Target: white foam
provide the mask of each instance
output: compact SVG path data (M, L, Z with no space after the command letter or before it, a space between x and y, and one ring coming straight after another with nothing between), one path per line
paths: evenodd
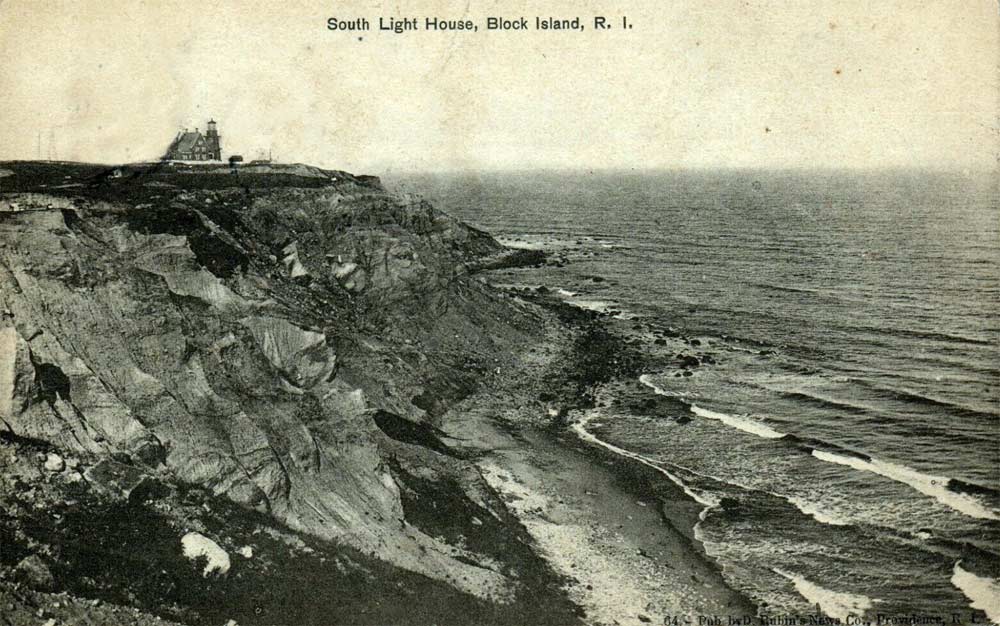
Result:
M773 571L793 582L797 592L811 604L817 605L822 612L829 617L847 621L849 617L859 617L872 607L875 601L863 595L829 590L799 575L789 573L774 567Z
M980 501L969 495L954 492L947 487L950 478L926 474L905 466L874 459L870 461L855 457L843 456L814 449L811 454L816 458L826 462L848 466L858 470L874 473L907 485L919 492L934 498L943 504L959 512L974 518L1000 520L1000 515L988 508Z
M619 247L602 240L595 240L591 238L567 238L554 235L535 233L523 233L519 234L502 235L496 236L497 241L508 248L531 250L562 250L578 248L585 242L588 247L596 245L602 247L609 245L613 247Z
M496 238L499 243L506 247L510 248L528 250L541 250L546 248L545 242L543 240L537 239L530 241L526 238L511 236L498 236Z
M692 404L691 411L699 416L720 421L729 426L762 438L771 439L778 439L784 437L785 434L772 429L761 422L756 421L745 417L739 417L704 409Z
M769 494L786 500L803 513L810 516L820 523L837 526L845 526L851 523L838 519L823 511L815 504L802 497L792 497L768 491ZM639 382L652 389L654 393L668 397L678 397L680 393L664 390L651 381L649 374L644 374L639 377ZM752 424L747 427L766 430L780 437L784 435L762 425ZM697 475L723 483L728 482L720 478L699 473L692 470L688 470ZM709 413L713 416L720 414L705 410L698 407L692 407L698 411ZM760 435L769 438L777 438L772 435ZM752 487L744 487L736 485L746 489L752 489ZM703 415L709 418L710 415Z
M988 619L995 624L1000 625L1000 581L985 577L981 577L965 570L961 566L961 560L955 564L951 581L954 586L962 591L965 596L969 599L971 608L984 611Z
M818 508L816 504L809 501L802 497L792 497L782 496L774 494L784 498L805 514L809 515L818 522L830 525L839 526L845 526L850 523L836 518Z
M668 391L659 387L650 380L650 375L646 374L642 374L638 379L640 383L652 389L655 394L668 397L677 397L681 395L678 392Z
M568 298L577 296L580 293L571 291L561 288L557 289L557 293L561 296Z
M570 304L586 310L590 310L603 313L608 311L614 304L610 302L597 300L575 299L566 300Z
M596 437L586 430L586 426L593 416L589 413L572 425L572 429L585 441L599 445L617 454L637 461L661 473L684 491L690 498L707 508L701 512L704 516L706 509L716 507L719 503L716 499L709 497L706 493L699 490L693 490L680 479L644 456L615 446Z

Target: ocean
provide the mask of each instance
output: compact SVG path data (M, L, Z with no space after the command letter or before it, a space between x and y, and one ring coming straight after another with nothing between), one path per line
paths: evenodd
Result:
M1000 622L1000 315L1000 197L997 176L919 171L742 171L529 173L417 175L386 181L400 192L423 196L439 208L497 236L506 245L547 250L561 263L497 273L495 282L522 287L543 285L579 306L613 312L612 324L643 342L650 366L636 381L620 381L601 391L607 400L575 423L579 435L658 467L705 506L696 534L732 586L750 596L767 615L887 616L917 620L956 613L969 622L973 606ZM672 408L651 410L639 399L652 394Z

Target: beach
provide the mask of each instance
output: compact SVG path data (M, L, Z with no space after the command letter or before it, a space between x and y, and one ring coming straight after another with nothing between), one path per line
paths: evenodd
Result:
M455 407L442 418L442 429L452 438L449 443L475 456L478 469L532 537L540 554L564 580L570 599L584 609L583 621L590 624L699 623L699 618L741 619L758 614L752 602L728 586L693 534L704 506L655 468L618 453L582 435L579 422L599 399L590 394L617 373L612 358L605 369L589 367L590 355L625 349L588 311L575 312L548 300L547 305L558 307L569 328L552 323L547 341L534 347L517 369L496 380L497 388L476 395Z

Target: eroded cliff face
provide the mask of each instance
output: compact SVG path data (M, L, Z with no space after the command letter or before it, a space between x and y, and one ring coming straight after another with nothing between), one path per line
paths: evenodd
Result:
M466 394L539 332L532 312L511 298L493 293L468 273L469 265L502 251L495 241L420 202L395 198L371 180L307 168L305 174L233 177L218 173L180 173L151 168L128 170L120 177L89 176L87 182L55 189L34 172L10 163L19 211L0 213L0 428L96 459L123 459L268 513L295 529L345 542L412 571L441 578L472 594L502 600L512 585L489 557L429 536L409 524L402 509L399 467L420 468L422 480L448 480L485 508L495 507L481 477L440 442L433 418Z

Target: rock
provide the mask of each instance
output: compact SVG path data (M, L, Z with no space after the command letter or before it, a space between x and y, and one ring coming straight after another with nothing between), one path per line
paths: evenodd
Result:
M681 367L685 368L698 367L701 363L697 357L689 355L685 355L681 360Z
M44 465L45 469L51 472L61 472L65 467L65 462L60 455L53 453L49 453L46 458Z
M668 342L664 339L662 338L658 338L654 340L654 344L657 345L666 345L667 343Z
M728 511L733 511L739 509L739 502L737 499L729 497L724 497L720 500L719 505L723 510Z
M638 614L637 616L638 620L644 623L651 623L652 619L647 616L643 614Z
M297 245L294 241L286 246L282 249L283 258L282 263L288 272L290 278L295 279L309 276L309 273L300 261Z
M83 477L100 491L104 492L114 497L131 501L142 502L153 499L158 499L166 494L168 490L162 483L136 466L117 462L108 458L85 470Z
M43 560L38 555L31 555L21 560L17 565L15 569L18 575L27 583L33 587L43 590L51 590L56 582L49 568Z
M698 339L692 339L688 342L693 346L699 346L703 343Z
M74 471L67 474L65 478L66 482L73 484L81 482L83 479L82 473Z
M684 370L683 375L685 377L689 377L693 376L693 372L692 372L689 370Z
M237 554L239 554L245 558L249 559L253 557L253 549L250 545L246 545L237 550Z
M193 561L203 557L208 560L202 573L204 578L211 575L220 576L227 576L231 566L230 556L217 543L201 534L196 532L190 532L183 536L181 540L184 556Z

